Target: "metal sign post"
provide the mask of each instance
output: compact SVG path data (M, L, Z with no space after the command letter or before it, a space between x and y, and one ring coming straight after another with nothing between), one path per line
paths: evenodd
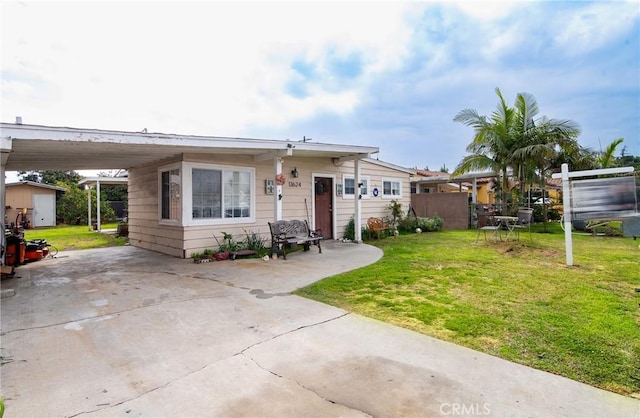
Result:
M561 167L561 173L552 174L552 178L561 178L563 186L563 198L564 220L566 263L567 266L573 266L573 258L572 237L571 233L572 225L572 219L571 215L572 211L570 194L571 192L570 178L594 176L612 174L630 173L634 171L634 167L629 167L589 170L569 172L568 164L563 163Z

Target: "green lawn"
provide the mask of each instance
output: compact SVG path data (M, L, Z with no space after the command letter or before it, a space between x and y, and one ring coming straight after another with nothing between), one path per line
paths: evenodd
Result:
M126 238L111 235L89 230L87 225L79 226L60 226L53 228L46 228L30 229L25 231L25 240L38 239L46 239L48 243L56 247L59 251L98 248L112 246L118 246L126 244ZM117 229L117 224L105 224L101 225L101 229Z
M476 243L476 231L452 231L407 235L371 243L384 250L384 257L374 265L329 278L299 290L297 294L455 343L621 394L640 396L640 292L640 242L630 238L574 235L574 267L565 266L564 236L557 224L548 225L549 233L522 234L519 242L486 242L482 236Z

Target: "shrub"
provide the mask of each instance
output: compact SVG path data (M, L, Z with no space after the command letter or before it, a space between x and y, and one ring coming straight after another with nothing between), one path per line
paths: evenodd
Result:
M255 251L260 254L265 247L266 239L258 233L253 232L249 233L245 229L246 238L242 241L242 245L244 249Z
M354 219L352 216L349 221L345 227L345 232L344 230L343 238L353 240L355 239L355 224Z
M543 205L531 205L534 206L533 219L534 222L543 222L543 209L544 211ZM551 207L547 207L547 215L549 221L556 221L561 219L561 215L557 208Z
M443 229L444 223L443 219L436 214L433 218L419 217L408 217L403 219L399 222L398 229L400 232L411 233L415 232L416 228L420 228L424 232L430 232L439 231Z

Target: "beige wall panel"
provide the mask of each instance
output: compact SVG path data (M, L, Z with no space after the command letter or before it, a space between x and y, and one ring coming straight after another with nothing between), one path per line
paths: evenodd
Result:
M130 238L133 244L165 253L178 256L186 255L209 248L215 249L218 245L213 234L222 242L223 232L232 233L236 242L245 239L245 232L262 234L266 241L270 241L270 235L267 223L274 219L274 195L265 195L265 179L274 179L274 160L256 161L250 156L223 154L211 157L190 154L184 156L185 161L255 168L255 222L235 225L197 226L185 227L182 234L182 227L167 227L158 223L158 168L172 162L168 161L129 170L129 206ZM342 237L344 228L354 212L354 199L345 199L335 194L335 184L342 184L343 175L353 175L353 162L346 162L340 167L335 166L330 158L284 158L282 173L287 177L282 190L283 219L308 219L313 226L313 174L334 176L334 186L332 191L338 236ZM403 187L401 202L404 208L408 208L410 199L408 174L387 168L363 162L361 166L361 174L370 177L370 190L374 187L382 188L382 178L390 178L401 179ZM364 225L369 216L381 217L388 216L388 206L391 200L371 197L360 201ZM293 178L291 171L295 167L299 173L299 178Z

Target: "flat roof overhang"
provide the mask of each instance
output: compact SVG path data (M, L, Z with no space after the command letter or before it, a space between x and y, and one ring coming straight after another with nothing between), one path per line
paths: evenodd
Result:
M256 161L264 160L279 156L286 157L323 157L344 160L365 158L380 151L375 147L260 139L239 138L115 131L1 123L0 127L1 147L4 169L8 171L53 170L80 170L125 169L186 154L209 155L231 154L252 155Z

